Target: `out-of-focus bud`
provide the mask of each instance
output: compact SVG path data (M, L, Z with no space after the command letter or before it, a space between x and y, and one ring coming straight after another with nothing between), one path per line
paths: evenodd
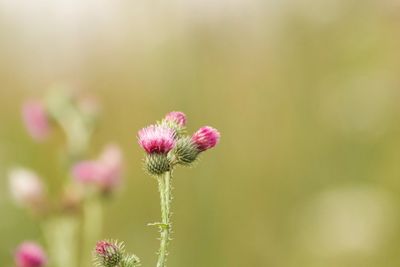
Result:
M175 146L174 148L168 156L174 164L189 165L195 161L200 152L200 151L190 137L183 137L177 141Z
M42 267L46 265L47 263L47 257L41 246L33 242L24 242L18 247L16 252L15 255L15 262L17 267Z
M122 174L123 164L123 160L122 153L119 147L113 144L106 146L97 162L102 166L102 174L98 180L99 185L104 189L108 191L107 189L111 189L117 186L120 182Z
M209 126L207 126L200 128L194 135L193 133L192 140L200 151L204 151L214 147L215 146L216 146L219 141L220 137L220 134L216 129Z
M97 242L94 253L96 265L100 267L114 267L118 265L121 261L123 256L124 250L124 244L120 243L105 240Z
M31 207L35 208L42 204L44 200L44 187L42 182L40 178L33 172L29 170L21 168L17 168L10 171L9 175L9 179L10 189L11 194L17 203L22 206Z
M48 115L45 107L40 101L31 100L26 102L23 106L22 110L23 120L26 127L29 133L35 141L45 141L48 136L51 130Z
M79 182L89 184L93 184L99 187L103 191L109 192L113 190L119 184L121 179L122 173L123 164L122 153L120 149L117 145L108 145L97 160L82 161L74 166L72 172L73 177Z
M99 162L100 162L116 172L120 171L122 166L123 160L121 149L117 145L113 144L108 144L104 149L102 153L99 158Z

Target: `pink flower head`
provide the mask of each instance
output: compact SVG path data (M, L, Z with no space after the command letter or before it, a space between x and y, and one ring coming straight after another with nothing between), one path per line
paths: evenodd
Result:
M50 129L49 120L45 108L41 102L35 101L27 101L23 106L22 112L24 123L29 133L34 139L38 141L42 141L46 139L50 133Z
M90 184L95 184L108 191L114 187L119 184L122 172L122 164L123 166L122 154L118 146L114 145L108 145L97 160L93 160L83 161L77 164L73 167L72 174L75 179L80 182Z
M200 128L194 135L193 133L192 140L197 146L197 147L200 151L204 151L208 149L213 148L219 141L220 137L220 133L216 129L209 126L207 126Z
M15 258L16 266L19 267L40 267L45 266L47 262L47 258L44 251L43 250L39 245L33 242L24 242L18 247L16 252L15 254Z
M172 111L165 116L165 120L173 122L177 124L182 127L186 125L186 115L182 112L176 111Z
M139 143L142 148L149 154L156 153L165 154L169 152L175 145L175 131L165 126L157 125L151 125L147 127L140 130L138 134Z

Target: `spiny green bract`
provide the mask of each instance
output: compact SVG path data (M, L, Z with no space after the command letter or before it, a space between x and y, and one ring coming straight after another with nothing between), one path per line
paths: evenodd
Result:
M166 155L162 154L155 153L153 154L147 154L145 160L145 168L148 173L153 176L159 176L168 171L171 169L171 165L170 161Z
M177 141L175 146L172 151L171 150L168 156L169 156L172 162L177 163L183 165L189 165L195 161L200 152L197 148L195 144L193 142L190 137L186 136L184 137L183 137Z
M125 255L121 261L120 263L120 267L135 267L140 266L140 260L136 255L132 254L133 255Z

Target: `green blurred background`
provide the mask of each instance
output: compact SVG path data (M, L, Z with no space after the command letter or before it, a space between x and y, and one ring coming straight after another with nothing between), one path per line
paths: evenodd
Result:
M45 178L50 191L56 190L59 182L60 137L41 144L33 142L21 124L20 105L27 97L40 96L54 83L64 83L99 97L102 108L102 117L93 142L92 154L96 155L105 143L113 141L122 146L126 161L124 185L113 201L107 205L104 236L125 240L128 249L141 256L144 266L154 265L159 233L145 224L159 219L159 201L155 182L142 171L142 150L137 146L136 135L138 129L161 118L168 111L181 110L187 113L190 132L204 125L212 125L220 130L222 137L219 147L205 154L195 169L177 169L174 184L173 220L175 229L168 266L202 267L206 266L343 267L400 266L400 220L399 215L400 163L400 1L394 0L263 0L251 0L93 1L64 0L22 1L0 0L0 266L12 266L12 252L16 245L26 239L41 240L39 226L30 216L14 205L8 194L7 172L12 166L20 165L32 168Z

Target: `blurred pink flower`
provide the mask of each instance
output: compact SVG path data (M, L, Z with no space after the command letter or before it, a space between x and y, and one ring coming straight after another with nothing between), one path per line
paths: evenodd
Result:
M24 123L30 135L37 141L44 141L48 136L50 132L50 125L48 117L46 110L44 106L40 101L30 100L23 105L22 113L23 117Z
M99 175L99 165L97 161L82 161L73 166L72 174L75 179L80 182L85 183L90 183L95 181Z
M41 267L46 265L47 263L47 257L45 253L41 247L37 244L33 242L24 242L18 247L16 252L15 255L15 262L17 267Z
M220 137L220 133L216 129L209 126L204 126L206 127L201 127L197 132L193 134L192 139L192 140L200 151L204 151L208 149L213 148L219 141Z
M27 169L19 168L14 168L9 173L9 178L10 192L13 197L17 203L23 206L28 206L37 204L41 202L44 198L44 186L41 180L38 175L31 171Z
M172 111L165 116L165 120L173 122L177 124L182 127L186 125L186 115L182 112L176 111Z
M165 154L169 152L175 145L175 131L165 126L157 125L151 125L147 127L142 129L138 133L138 137L140 146L149 154L156 153Z
M120 149L117 145L109 145L105 147L105 148L99 158L95 160L89 160L78 163L73 167L72 172L73 177L79 182L91 184L95 184L107 191L112 189L120 183L122 173L123 163L122 153Z

